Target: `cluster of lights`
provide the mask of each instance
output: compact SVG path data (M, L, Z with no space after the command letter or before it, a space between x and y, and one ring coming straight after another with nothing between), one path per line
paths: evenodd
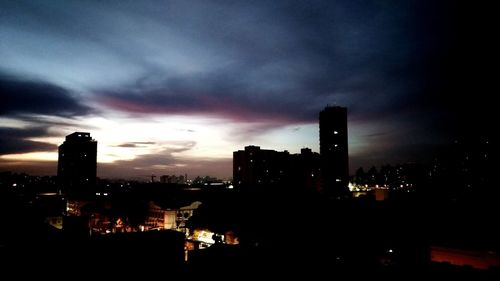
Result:
M376 189L387 189L390 188L386 185L380 185L370 186L367 184L364 185L354 184L350 182L348 185L349 190L352 192L365 192L370 191Z

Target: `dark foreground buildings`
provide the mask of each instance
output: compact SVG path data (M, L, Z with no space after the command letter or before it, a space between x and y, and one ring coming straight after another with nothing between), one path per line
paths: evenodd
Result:
M245 189L256 189L281 186L283 187L292 186L297 190L304 190L315 191L319 190L320 184L319 169L320 159L318 154L313 152L307 148L301 149L301 154L291 154L287 151L279 151L262 149L258 146L246 146L245 149L233 152L233 183L235 187Z
M58 179L61 189L67 194L75 196L84 195L91 187L95 185L96 179L96 175L97 145L97 141L91 138L90 133L82 132L76 132L66 136L65 142L59 146L58 165Z
M348 155L348 140L347 117L347 108L336 106L329 106L320 112L319 122L320 147L322 182L322 189L325 194L337 198L345 197L349 194L348 185L349 176Z
M287 151L280 152L273 150L264 150L257 146L246 146L245 150L235 151L233 155L233 180L235 187L252 189L267 186L288 186L304 190L319 191L329 197L341 199L349 196L348 184L349 178L348 159L347 108L336 106L332 107L328 106L320 114L319 122L320 148L320 154L314 153L309 149L303 148L300 154L291 154Z

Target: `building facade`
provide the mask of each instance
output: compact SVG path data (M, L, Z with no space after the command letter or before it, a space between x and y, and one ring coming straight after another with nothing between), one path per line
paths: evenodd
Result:
M85 194L91 191L90 188L95 187L96 180L97 158L97 141L91 138L90 133L80 132L76 132L67 136L63 144L59 145L58 166L58 177L59 185L66 194L77 196Z
M307 148L303 148L300 154L291 154L287 151L278 152L280 151L262 149L257 146L248 146L244 148L246 149L233 152L233 185L237 188L242 188L257 189L260 187L265 187L278 186L285 187L289 190L317 190L319 186L320 165L320 159L318 154L313 152Z
M280 152L273 150L262 149L258 146L246 146L245 149L233 152L233 183L235 187L242 188L255 188L262 186L274 185L283 183L287 176L289 161L288 161L290 154L286 151Z
M347 108L336 106L329 106L320 112L319 121L320 149L322 181L322 191L330 196L341 198L349 194L348 186L349 174L348 151L348 137L347 114Z

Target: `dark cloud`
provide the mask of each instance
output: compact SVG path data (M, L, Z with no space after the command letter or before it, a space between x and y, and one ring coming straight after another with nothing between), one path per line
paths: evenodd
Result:
M132 148L139 147L144 147L146 146L155 144L155 142L127 142L129 143L125 143L115 146L118 147Z
M136 113L190 114L217 115L237 121L255 121L268 120L276 125L299 122L316 122L319 111L328 103L347 106L353 119L366 121L406 112L410 108L415 111L434 114L439 104L434 105L432 95L441 91L429 91L439 78L434 78L427 72L438 64L442 54L448 51L449 43L440 36L447 33L447 4L437 4L412 2L320 1L280 1L279 3L259 2L230 4L222 7L216 4L190 3L189 7L180 5L172 9L187 12L186 16L191 22L177 18L168 11L168 22L192 37L193 42L201 41L208 49L226 54L228 62L207 72L184 75L163 74L153 70L147 77L140 77L135 84L120 88L99 91L100 101L113 108Z
M37 127L23 129L13 128L8 128L0 127L0 155L22 153L32 152L47 151L52 151L58 148L57 146L52 144L41 142L29 140L31 138L46 136L51 135L47 130L47 128Z
M254 138L262 135L274 129L281 128L287 123L281 123L280 121L270 122L270 120L266 120L269 122L254 123L246 124L235 128L231 131L230 138L234 140L247 143L253 141Z
M178 164L177 159L174 154L190 150L194 148L197 142L194 141L173 141L162 144L163 150L153 154L149 154L141 155L131 160L122 160L114 162L115 165L124 165L128 167L133 167L137 169L141 169L153 166L168 166ZM138 144L136 143L129 143L132 144Z
M162 151L152 154L141 155L131 160L122 160L111 163L100 163L98 166L98 174L102 174L113 177L143 177L147 179L153 174L157 175L168 174L188 174L192 177L210 175L226 178L230 177L232 169L232 158L199 158L195 159L179 157L174 154L190 150L194 148L197 142L192 141L173 141L164 144L163 147L165 147Z
M0 74L0 91L2 98L0 105L0 116L13 116L25 114L40 114L67 117L71 117L90 113L91 109L84 105L77 99L71 95L69 91L55 85L45 82L28 81L6 76Z
M64 35L98 45L115 54L122 61L132 61L144 69L142 75L130 77L135 85L122 85L96 90L99 100L113 108L136 113L191 114L217 115L238 121L271 120L276 123L315 122L320 109L329 103L347 106L353 119L368 122L410 110L416 112L414 118L436 114L440 119L445 111L455 110L456 99L449 101L453 91L445 86L453 75L449 73L465 48L456 46L472 46L477 35L471 36L468 30L477 28L481 34L485 27L476 21L463 26L463 17L469 10L452 1L284 1L258 1L229 3L198 1L179 2L129 1L84 4L71 1L63 5L54 3L32 4L8 4L9 9L24 15L23 20L6 15L7 19L27 28L45 28L49 34ZM75 17L77 11L85 11L85 16ZM178 71L192 66L194 71ZM411 120L411 127L422 123ZM118 74L122 69L113 69Z

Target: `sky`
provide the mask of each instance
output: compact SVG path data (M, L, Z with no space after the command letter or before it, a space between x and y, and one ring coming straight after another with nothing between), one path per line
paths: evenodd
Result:
M98 176L124 178L168 174L209 175L230 179L232 172L232 152L250 145L295 153L305 146L319 152L318 115L327 104L348 107L350 169L431 159L435 150L459 137L490 133L494 109L493 97L498 89L494 72L498 64L494 9L483 4L463 3L459 1L197 1L94 1L50 0L44 1L0 0L0 169L44 175L56 174L57 148L68 134L77 131L89 132L98 142Z

